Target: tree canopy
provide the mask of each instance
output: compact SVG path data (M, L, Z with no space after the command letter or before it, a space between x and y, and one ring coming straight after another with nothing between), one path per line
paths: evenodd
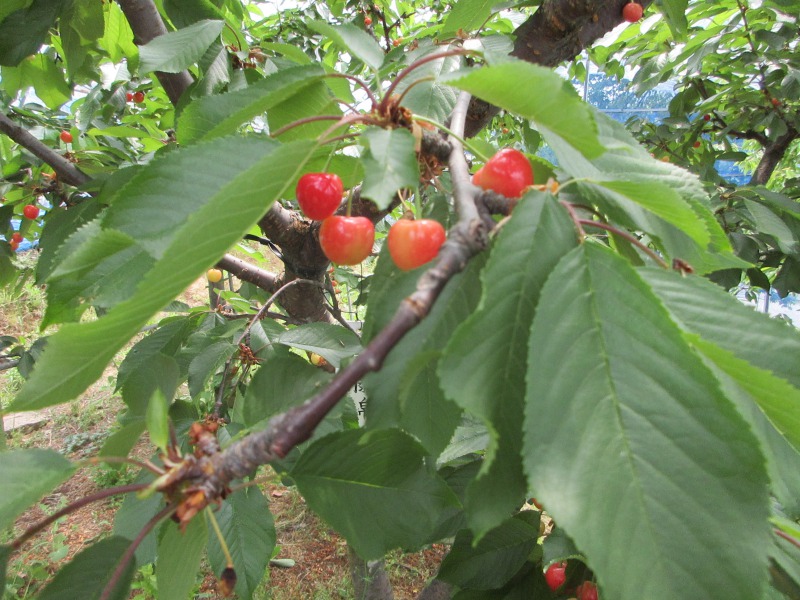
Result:
M112 535L96 541L58 572L39 597L125 598L136 567L155 562L159 598L187 598L204 555L219 576L221 590L249 599L264 576L277 540L268 501L257 485L267 464L297 487L310 507L347 540L355 563L377 564L392 549L412 551L443 540L451 549L421 599L589 598L595 584L605 600L763 599L800 597L800 333L742 304L729 291L743 285L785 294L800 292L800 57L797 37L800 2L792 0L642 0L643 18L624 22L625 0L545 0L530 3L301 1L284 8L240 0L10 0L0 10L0 285L13 286L30 274L14 252L25 239L39 247L33 278L47 293L39 340L0 337L0 357L27 379L7 410L30 411L74 401L125 351L115 378L125 409L96 461L122 460L146 434L154 454L134 484L103 491L85 502L125 493ZM22 449L0 453L0 525L11 528L19 514L83 466L49 449ZM673 87L664 119L615 121L582 99L568 79L588 77L586 57L602 72L629 81L637 94ZM344 188L333 216L314 221L300 209L298 180L310 173L336 173ZM0 545L0 581L10 556L69 507ZM212 305L194 308L176 300L189 285L208 275ZM391 598L381 576L354 581L357 598ZM746 186L729 182L716 170L727 159L751 174ZM564 561L564 584L554 587L550 570Z

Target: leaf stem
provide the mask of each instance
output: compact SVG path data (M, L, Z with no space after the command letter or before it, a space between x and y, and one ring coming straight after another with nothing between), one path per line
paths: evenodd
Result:
M456 139L464 146L468 148L471 153L483 162L485 162L489 159L469 141L461 136L459 136L450 129L434 120L420 115L415 114L412 116L413 120L428 123L434 126L450 136Z
M317 116L306 117L285 125L269 135L271 137L276 138L291 129L309 123L328 120L340 121L341 117L337 115L315 115Z
M585 219L579 219L577 222L582 225L594 227L608 231L613 234L623 238L638 248L643 252L649 256L661 266L666 269L669 269L669 265L654 251L632 235L611 225L597 221Z
M373 111L377 107L379 103L377 99L366 83L358 77L352 75L341 73L330 73L325 75L325 77L338 78L346 79L354 82L365 91L371 103L371 107Z
M225 555L228 568L233 568L234 566L233 560L226 542L217 520L210 507L208 505L205 512L208 519L212 526L217 537L224 555Z

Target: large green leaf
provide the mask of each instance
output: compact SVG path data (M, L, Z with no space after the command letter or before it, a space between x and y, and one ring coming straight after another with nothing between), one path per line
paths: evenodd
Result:
M550 69L522 61L511 61L468 71L467 75L462 71L443 78L446 83L535 122L537 126L562 138L587 157L595 157L601 154L604 148L597 136L597 129L591 108L579 98L570 84Z
M364 559L378 559L394 548L417 548L424 543L443 511L458 504L457 498L441 478L424 465L424 449L406 434L396 430L349 430L327 436L317 441L304 452L291 473L309 506L345 537L357 553Z
M224 138L172 152L142 169L111 201L111 207L102 217L103 228L116 230L131 236L156 261L130 298L118 304L95 322L65 325L51 338L32 375L13 403L14 410L29 410L66 401L76 396L100 375L110 359L152 316L181 292L257 222L271 204L293 184L315 148L314 142L300 142L284 145L254 137L250 138Z
M419 182L419 168L415 148L415 139L407 129L384 129L376 127L368 127L362 135L368 145L363 157L365 177L361 192L362 196L374 202L380 210L388 207L397 191L404 188L416 188Z
M139 48L140 61L139 68L142 73L154 71L173 73L177 73L185 70L199 61L214 41L218 39L224 25L224 21L218 20L203 20L182 29L161 35Z
M0 527L5 527L11 524L16 517L43 495L68 478L75 471L75 466L60 454L54 451L42 449L30 449L0 452L0 479L3 483L3 493L0 497Z
M747 424L721 392L718 383L683 340L681 332L634 269L605 247L587 242L560 261L545 285L530 338L525 429L525 470L538 497L585 554L606 595L617 600L639 599L666 600L685 596L688 585L692 596L710 600L759 598L766 582L766 563L770 540L767 478L758 445Z
M347 51L354 57L362 61L367 66L376 71L382 66L384 59L384 52L375 40L365 31L350 23L340 24L335 26L322 21L311 21L306 24L313 30L333 40L338 46Z
M15 66L27 57L38 52L48 36L50 30L63 8L69 4L68 0L34 0L31 4L7 15L0 23L0 66Z
M516 515L488 533L476 544L472 534L468 530L464 530L457 535L450 551L442 562L437 578L452 584L460 588L488 590L503 587L521 569L536 546L539 535L539 523L540 513L533 511L524 511Z
M476 30L484 25L491 14L491 10L494 5L498 3L498 0L458 0L447 14L440 35L443 38L454 37L458 35L460 30L464 32L471 32Z
M683 38L686 34L688 26L686 15L688 7L688 0L660 0L657 3L666 17L666 19L671 29L677 38Z
M338 117L342 114L339 105L326 82L317 79L270 109L266 115L271 133L285 126L293 124L302 119L322 115L329 117ZM322 120L309 122L299 126L294 126L282 133L278 138L283 142L299 139L315 139L328 130L334 121L330 120Z
M265 574L276 542L276 532L267 500L259 488L249 487L238 491L228 497L214 514L221 530L222 536L233 559L234 567L237 577L236 590L241 598L250 598ZM220 575L228 563L216 536L211 536L208 549L209 560L216 576Z
M186 144L234 133L242 125L283 102L319 79L325 72L317 65L308 65L281 70L243 89L196 99L182 111L178 120L177 135L180 142Z
M163 600L185 600L194 586L200 570L200 563L208 538L208 530L204 517L199 515L188 523L184 531L174 521L167 521L164 525L158 544L158 557L156 565L156 574L158 589L158 599Z
M482 275L483 296L479 308L458 329L448 344L438 372L446 396L486 423L492 433L491 451L487 455L480 475L469 488L466 505L470 526L480 534L500 524L504 516L517 507L526 490L522 474L521 455L526 362L529 331L544 282L561 257L577 245L575 228L566 211L548 193L532 192L523 198L500 233Z
M90 546L78 554L73 560L57 573L55 577L37 597L41 600L74 600L78 598L89 600L96 600L100 598L106 586L110 582L121 559L131 543L128 539L114 536L100 541ZM135 560L131 560L106 599L113 600L123 600L129 597L130 584L136 569Z
M451 87L440 82L442 75L455 71L461 67L464 59L460 56L450 56L428 62L415 69L405 78L397 88L397 92L403 94L403 106L414 113L434 120L445 124L456 103L458 92ZM416 52L409 56L409 62L422 58L427 54L431 53L432 48L426 48L425 52L421 51ZM433 50L440 53L443 48L434 45Z
M281 344L319 354L335 367L339 368L343 360L349 359L359 353L362 349L359 337L352 331L341 326L327 323L309 323L284 332L277 336L274 341Z

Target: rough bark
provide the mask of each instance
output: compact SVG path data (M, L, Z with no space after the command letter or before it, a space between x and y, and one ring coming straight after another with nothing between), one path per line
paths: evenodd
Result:
M394 596L392 586L387 574L384 561L365 561L355 553L352 547L348 546L348 559L349 569L354 588L354 600L393 600Z
M512 55L523 60L548 67L554 67L579 55L583 50L622 22L622 7L631 0L546 0L514 33L516 39ZM465 134L469 137L473 136L486 126L499 111L497 107L481 100L473 99L470 107ZM654 0L637 0L646 8Z
M800 131L790 127L787 132L773 141L771 141L764 145L762 157L750 180L749 185L766 185L770 179L774 171L786 153L790 145L796 140L800 138Z

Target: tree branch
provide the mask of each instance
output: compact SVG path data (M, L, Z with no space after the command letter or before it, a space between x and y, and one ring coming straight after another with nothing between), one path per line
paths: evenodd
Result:
M167 29L161 17L155 4L152 0L117 0L130 25L134 35L134 42L138 45L144 45L159 36L167 33ZM191 74L187 71L176 73L156 72L156 75L173 105L177 105L178 100L193 82Z
M518 27L514 33L516 40L512 55L523 60L548 67L554 67L579 55L585 48L623 22L622 9L629 0L545 0L527 21ZM465 133L467 137L473 136L486 126L499 109L484 101L473 99L470 109ZM636 0L645 8L654 0Z
M229 272L241 280L251 283L261 289L272 292L277 288L277 276L265 270L259 268L229 254L225 254L218 262L216 266Z
M13 140L52 167L56 173L59 181L66 184L79 187L92 179L72 163L35 137L4 114L0 112L0 132L4 133Z
M763 155L751 178L748 185L766 185L791 144L800 137L800 131L790 127L786 133L775 140L767 143L763 148Z

